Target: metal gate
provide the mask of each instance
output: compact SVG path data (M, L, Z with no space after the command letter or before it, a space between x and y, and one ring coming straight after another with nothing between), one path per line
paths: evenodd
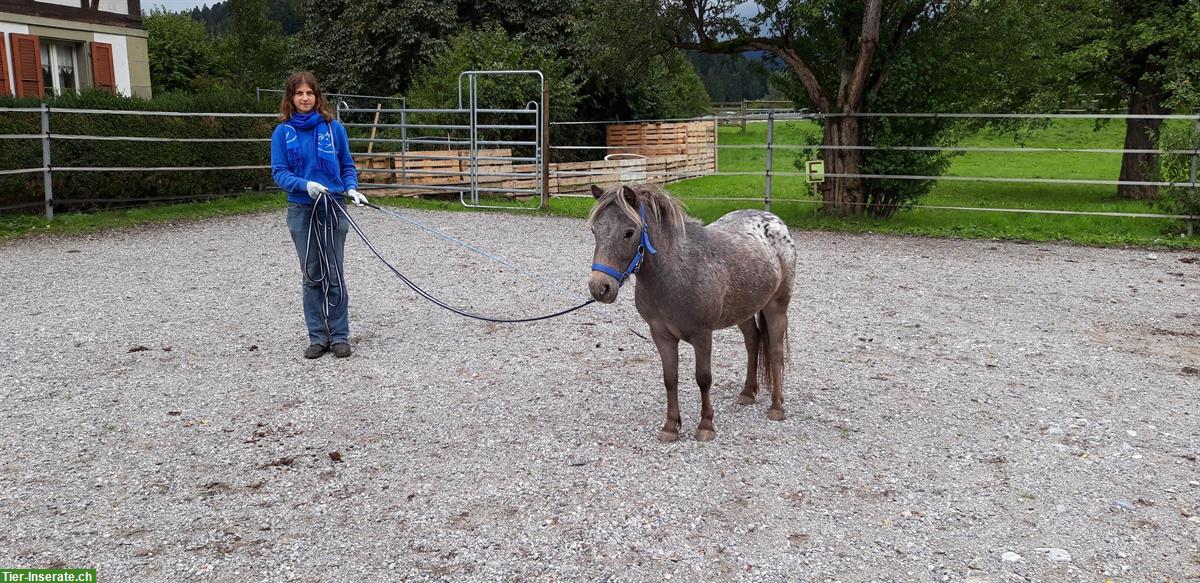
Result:
M433 109L408 108L386 109L380 103L375 109L338 107L338 117L351 132L350 142L367 143L366 152L353 153L359 166L361 186L374 189L393 189L411 194L457 192L461 203L466 207L522 209L546 208L548 195L548 177L545 146L548 129L548 89L543 74L537 70L507 71L466 71L459 74L457 108ZM481 107L481 79L505 76L536 76L541 94L519 106L499 107ZM510 200L538 199L538 207L487 201L506 197ZM386 147L387 152L375 152L376 147ZM357 121L363 116L369 117L369 123Z

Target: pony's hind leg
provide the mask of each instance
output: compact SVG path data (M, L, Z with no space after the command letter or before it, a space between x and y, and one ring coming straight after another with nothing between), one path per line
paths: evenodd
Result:
M790 297L772 299L763 309L766 347L764 351L766 382L771 391L771 406L768 412L768 418L777 421L785 420L783 400L784 371L788 323L787 309Z
M667 395L667 414L665 423L659 435L659 440L664 443L677 441L681 424L681 418L678 403L678 339L668 333L656 330L652 326L651 331L653 340L659 353L663 371L663 379Z
M693 346L695 353L696 379L701 395L701 420L695 434L695 438L699 441L712 441L715 437L715 427L713 421L714 413L710 398L710 391L712 383L711 364L712 340L712 331L706 331L693 336L689 341Z
M759 386L758 381L759 331L755 321L755 317L751 317L738 325L743 335L747 356L747 373L743 391L739 394L738 402L741 406L755 403Z

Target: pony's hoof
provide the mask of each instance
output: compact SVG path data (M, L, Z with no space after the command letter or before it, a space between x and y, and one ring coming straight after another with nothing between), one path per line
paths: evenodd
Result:
M785 414L784 410L780 409L770 409L767 416L769 420L776 421L781 421L785 420Z
M706 442L714 440L716 434L715 430L709 429L697 429L695 434L695 438L697 441Z
M662 430L664 431L660 431L658 438L661 443L670 443L678 441L679 437L678 432L673 432Z
M753 404L757 401L755 395L748 395L744 393L738 395L737 403L740 405L748 405Z

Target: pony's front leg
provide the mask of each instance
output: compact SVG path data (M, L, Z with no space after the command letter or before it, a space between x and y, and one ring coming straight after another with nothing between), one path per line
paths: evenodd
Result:
M711 366L712 332L708 331L694 335L689 340L695 349L696 381L700 390L702 403L701 414L701 420L695 434L695 438L699 441L712 441L715 437L715 427L713 421L714 414L710 399L710 392L712 381Z
M681 424L681 418L679 410L677 389L678 379L678 345L679 339L667 332L658 330L652 327L652 337L660 356L663 370L663 378L667 396L667 413L666 420L659 436L659 440L664 443L677 441Z

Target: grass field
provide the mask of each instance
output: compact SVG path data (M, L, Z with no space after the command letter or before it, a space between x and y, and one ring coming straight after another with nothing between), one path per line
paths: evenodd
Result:
M976 237L1033 240L1064 240L1093 245L1200 246L1200 240L1180 238L1186 226L1181 220L946 210L918 208L906 210L887 220L857 219L850 221L817 215L811 188L802 178L777 176L773 180L773 210L796 227L860 231L891 232L950 237ZM1007 183L947 180L939 182L919 204L923 206L940 206L1104 212L1165 213L1164 208L1143 202L1116 198L1116 186L1090 185ZM954 158L947 176L1117 180L1120 166L1120 154L1045 152L994 153L968 152ZM981 132L960 144L969 147L1121 148L1125 125L1118 120L1098 127L1090 120L1057 120L1046 128L1028 133L1019 144L1013 135ZM668 188L683 198L695 200L688 207L701 216L713 202L696 200L709 197L763 197L764 178L756 176L713 176L675 183ZM719 171L764 171L766 154L760 149L728 148L732 145L765 144L766 128L761 124L749 124L745 130L725 126L720 129ZM776 144L803 144L803 134L819 135L819 127L806 121L776 124ZM793 161L804 154L798 150L775 150L773 167L776 172L797 172Z
M930 236L1070 241L1083 244L1188 247L1200 247L1200 238L1181 238L1184 222L1159 219L968 211L917 208L906 210L887 220L863 218L848 220L818 215L811 188L802 177L774 176L772 210L797 228L902 233ZM1165 213L1163 208L1143 202L1116 198L1116 186L946 181L939 182L919 205L940 206L1106 212ZM284 207L279 192L203 202L106 212L60 214L51 224L36 216L0 217L0 239L36 233L86 233L106 228L146 223L176 221ZM994 153L971 152L954 157L948 176L1096 179L1115 180L1119 173L1119 154L1044 152ZM1124 125L1119 120L1097 127L1091 120L1057 120L1046 128L1029 133L1018 143L1013 135L981 132L962 142L963 146L992 147L1121 148ZM668 188L687 203L689 212L706 221L738 208L761 208L765 177L758 175L704 177L671 184ZM765 167L766 123L751 123L745 130L723 126L719 132L719 171L761 173ZM777 122L774 141L782 146L774 152L773 167L776 172L797 172L795 160L804 155L805 136L819 136L820 129L810 122ZM583 217L591 207L591 198L554 198L546 214ZM405 207L463 210L457 200L448 201L374 198L376 202ZM703 200L709 198L730 198L743 200Z
M148 224L158 224L250 213L273 208L283 209L287 204L280 192L271 192L216 199L199 202L138 207L113 211L57 213L53 221L46 221L43 215L14 215L0 216L0 240L16 237L41 234L58 235L74 235L91 233L106 229L126 227Z

